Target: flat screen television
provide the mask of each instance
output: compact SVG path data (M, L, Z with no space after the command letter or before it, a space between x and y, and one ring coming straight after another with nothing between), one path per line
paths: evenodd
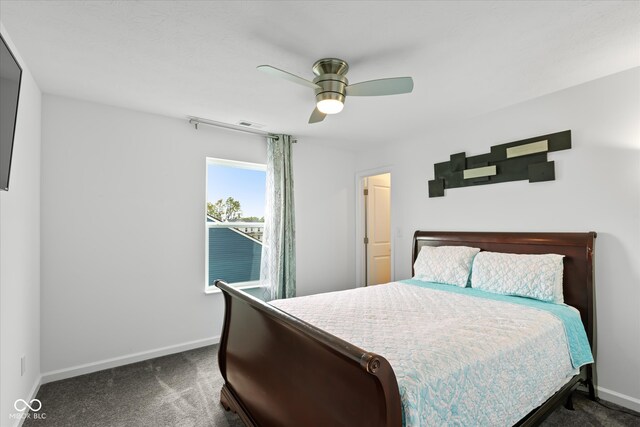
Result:
M0 34L1 43L0 44L0 190L8 191L15 132L22 72L22 69L13 54L8 47L4 39Z

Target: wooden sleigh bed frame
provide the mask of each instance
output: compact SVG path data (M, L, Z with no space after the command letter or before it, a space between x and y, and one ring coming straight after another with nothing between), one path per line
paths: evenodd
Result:
M392 367L383 356L369 352L336 337L221 281L214 284L223 291L225 302L225 317L218 358L220 370L225 381L219 400L226 410L236 412L247 426L377 426L398 427L402 426L402 411L398 385ZM417 231L413 238L412 265L422 246L471 246L494 252L532 254L553 253L565 255L563 284L565 302L579 310L592 350L594 341L594 272L593 265L595 233L512 233L490 232L441 232ZM518 422L518 426L537 426L562 403L571 408L571 393L581 384L587 387L591 398L596 399L592 376L592 365L588 365L543 404Z

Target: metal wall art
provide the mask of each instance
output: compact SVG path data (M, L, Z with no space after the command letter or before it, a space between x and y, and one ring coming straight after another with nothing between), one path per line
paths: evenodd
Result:
M571 148L571 130L560 132L494 146L490 147L490 153L468 157L464 152L451 155L449 161L434 164L435 179L428 181L429 197L443 197L445 189L529 179L529 183L555 180L554 161L547 161L547 153Z

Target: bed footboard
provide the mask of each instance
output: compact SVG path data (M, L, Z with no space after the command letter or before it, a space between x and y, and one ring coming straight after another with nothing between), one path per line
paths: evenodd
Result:
M225 301L225 316L218 357L220 370L225 381L220 400L225 409L236 411L247 426L377 426L400 427L402 423L401 403L395 375L388 361L381 356L368 352L323 331L221 281L216 281L214 285L222 290Z

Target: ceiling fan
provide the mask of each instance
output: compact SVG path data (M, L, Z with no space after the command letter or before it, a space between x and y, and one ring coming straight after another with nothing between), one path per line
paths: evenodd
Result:
M410 93L413 89L413 81L411 77L400 77L380 79L361 82L350 85L346 77L349 67L346 61L335 58L324 58L315 62L312 69L316 77L311 81L269 65L261 65L256 68L273 76L284 78L295 83L314 89L316 98L316 106L309 119L309 123L316 123L322 121L329 114L339 113L343 109L346 96L377 96Z

